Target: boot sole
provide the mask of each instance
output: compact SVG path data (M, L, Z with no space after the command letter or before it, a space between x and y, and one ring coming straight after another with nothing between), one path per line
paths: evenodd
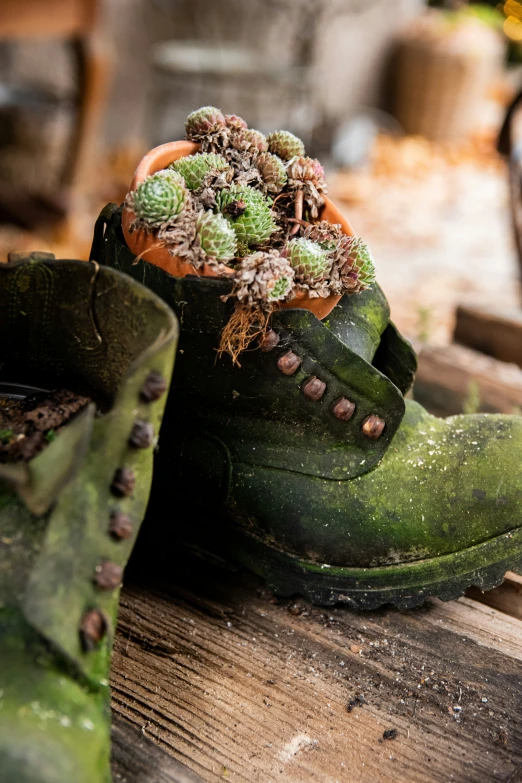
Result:
M518 528L477 545L455 553L398 565L370 568L345 568L306 561L278 550L230 523L216 525L215 521L208 535L198 535L199 541L204 540L212 552L220 554L227 559L231 558L263 578L276 595L283 597L301 595L314 604L327 605L343 603L359 610L373 610L387 603L402 608L412 608L421 604L429 597L436 597L444 601L454 600L464 594L468 587L475 586L486 592L502 583L506 571L522 569L522 528Z

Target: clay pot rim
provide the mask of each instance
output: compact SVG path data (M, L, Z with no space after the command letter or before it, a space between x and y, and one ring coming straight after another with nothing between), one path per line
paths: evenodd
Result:
M197 153L200 149L200 144L193 142L183 140L179 141L168 142L151 149L141 160L134 173L130 188L131 191L135 190L147 177L165 168L176 159ZM335 214L335 220L326 219L331 223L337 222L341 225L343 232L349 235L355 235L353 228L347 218L342 214L334 203L325 195L325 203L321 210L321 220L323 217L323 212L332 210ZM185 154L179 155L175 158L171 157L172 152L177 153L181 150L185 150Z

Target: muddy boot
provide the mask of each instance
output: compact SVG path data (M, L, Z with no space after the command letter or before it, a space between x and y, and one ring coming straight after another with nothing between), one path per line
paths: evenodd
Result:
M416 364L414 353L390 322L388 305L378 285L358 296L344 297L323 323L304 309L276 311L261 349L245 352L235 368L228 359L215 360L219 335L230 314L221 298L229 289L223 279L173 278L148 263L136 264L122 241L118 211L102 215L94 250L103 261L139 277L177 311L181 321L180 357L167 410L165 433L176 431L176 439L164 437L156 496L162 500L165 531L170 523L164 507L182 503L194 514L199 508L201 522L186 531L200 546L227 554L263 576L279 595L303 594L314 602L326 604L342 601L366 610L388 602L410 608L432 594L446 600L459 596L471 584L487 590L500 582L505 571L522 562L522 526L519 520L522 497L522 417L497 415L456 416L443 421L428 414L419 404L403 399L413 380ZM102 239L103 220L109 223Z
M0 264L0 593L0 780L4 783L106 783L111 780L109 761L110 727L108 675L122 573L131 552L147 504L151 481L152 459L173 365L177 328L173 314L157 296L120 273L86 262L55 260L48 254L34 254L27 257L13 253L8 264Z

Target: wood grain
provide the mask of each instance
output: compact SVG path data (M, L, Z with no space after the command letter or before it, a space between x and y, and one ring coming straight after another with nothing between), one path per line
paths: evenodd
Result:
M176 555L176 582L128 585L123 589L112 679L114 715L129 722L168 753L197 773L205 781L288 781L292 783L382 783L394 780L406 783L508 781L522 766L522 660L522 623L466 598L445 605L434 599L419 609L403 612L389 608L370 613L357 613L344 608L314 608L302 600L277 602L253 576ZM397 738L383 741L383 731L397 729Z
M518 366L495 359L460 345L453 344L443 347L425 346L419 354L419 366L414 389L414 397L432 412L443 416L461 413L465 402L470 398L474 385L479 401L478 410L482 412L495 412L508 413L519 412L522 407L522 371Z
M144 737L140 730L129 722L115 715L112 725L112 767L113 783L202 783L201 778L173 758L152 741Z
M456 342L505 362L514 363L522 368L522 310L509 310L497 307L471 307L462 305L457 308L454 338Z
M503 584L491 591L482 592L476 587L469 588L466 594L473 599L522 621L522 576L512 572L508 572L505 576Z

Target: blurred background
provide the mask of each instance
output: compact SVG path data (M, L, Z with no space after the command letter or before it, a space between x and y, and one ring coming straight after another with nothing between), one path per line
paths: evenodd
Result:
M87 258L94 220L105 202L123 200L136 164L147 149L165 141L182 138L184 118L191 110L208 103L240 115L259 130L289 129L304 139L308 154L320 157L327 170L331 195L374 251L380 283L390 300L395 321L412 338L437 345L451 341L456 303L475 302L520 308L518 247L512 225L521 181L517 149L516 112L497 152L497 139L508 108L522 87L522 3L425 2L421 0L0 0L0 258L11 250L48 249L61 256Z

